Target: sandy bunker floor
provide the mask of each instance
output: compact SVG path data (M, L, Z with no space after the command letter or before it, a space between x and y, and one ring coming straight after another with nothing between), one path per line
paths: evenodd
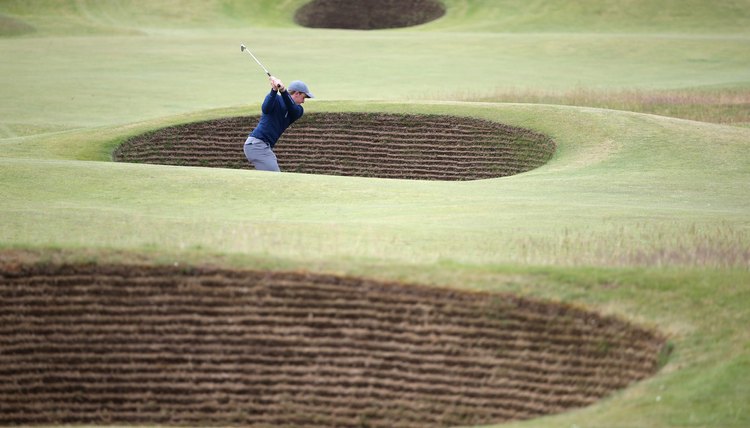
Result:
M284 133L274 149L282 171L332 175L429 180L472 180L508 176L536 168L546 163L555 151L555 143L547 136L530 130L489 121L462 117L431 115L403 115L376 113L307 113ZM258 116L220 119L165 128L132 138L121 145L113 154L116 161L162 164L253 169L242 152L246 137L258 123Z
M314 274L224 270L175 267L70 265L0 265L0 424L163 424L168 425L338 427L429 427L482 424L535 417L587 405L655 372L664 341L658 334L624 322L563 305L531 301L508 296Z

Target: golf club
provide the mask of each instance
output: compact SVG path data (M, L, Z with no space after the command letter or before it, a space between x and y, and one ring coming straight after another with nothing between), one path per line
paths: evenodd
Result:
M247 52L255 61L266 73L270 78L271 76L270 72L266 69L266 68L247 48L244 44L241 44L241 51L243 52Z
M255 61L265 72L268 76L269 78L272 77L270 73L266 68L247 48L244 44L241 44L241 51L243 52L247 52ZM278 90L279 86L277 86Z

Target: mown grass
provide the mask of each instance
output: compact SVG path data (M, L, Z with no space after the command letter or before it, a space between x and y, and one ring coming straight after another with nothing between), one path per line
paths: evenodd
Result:
M551 3L544 0L441 0L446 4L448 13L441 19L419 28L424 30L453 31L533 33L629 33L750 34L750 14L747 0L724 0L713 2L702 0L661 0L657 2L645 0L583 0ZM104 2L96 0L36 0L32 2L21 0L4 0L0 6L0 11L39 26L43 34L116 34L157 29L236 28L294 28L293 17L295 10L309 0L257 0L253 1L231 0L190 0L145 2L134 0Z
M302 4L306 0L295 0L282 2L263 0L253 1L231 0L210 0L200 1L192 0L147 2L132 0L109 1L89 0L64 1L50 0L37 0L32 2L20 0L4 0L0 5L0 11L36 27L40 35L74 36L127 35L142 35L152 31L206 28L239 28L248 26L264 28L291 27L290 17L296 7Z
M456 103L417 103L319 102L315 111L371 111L469 115L533 129L550 135L559 146L556 155L545 167L513 177L462 183L420 182L285 174L280 177L249 171L69 162L70 158L107 160L114 145L129 135L184 120L199 120L200 114L102 131L81 131L36 138L33 145L6 146L6 152L28 160L5 159L2 178L9 186L5 199L9 204L3 236L6 242L34 244L76 242L78 246L145 247L168 241L184 249L197 245L214 252L275 253L289 258L320 259L356 254L366 258L428 263L440 260L485 263L519 263L528 265L705 266L748 266L748 232L744 228L749 200L742 182L749 173L745 160L748 130L587 108L521 105ZM204 117L243 114L244 109L209 111ZM266 213L260 221L242 222L249 213ZM464 239L452 239L458 229ZM149 235L137 233L146 225Z
M675 347L662 372L592 407L510 426L535 427L749 427L747 379L750 369L748 249L750 245L748 129L721 124L746 124L750 63L748 1L578 1L445 0L450 12L442 19L418 28L368 33L299 29L291 21L292 10L304 0L242 2L185 0L178 2L11 0L0 2L0 13L35 27L36 32L0 38L0 201L0 247L39 252L42 258L106 262L210 263L243 268L323 271L456 287L504 291L584 305L662 330ZM285 79L304 77L319 98L304 106L310 111L369 111L466 115L526 127L551 135L560 146L548 165L518 176L468 183L415 182L109 163L111 149L128 135L185 121L254 113L267 89L263 74L238 51L242 42L249 44L271 69ZM636 111L693 119L688 121L590 107Z
M750 44L742 41L707 37L654 38L650 36L522 35L476 33L449 34L434 32L328 32L324 30L301 30L276 29L251 32L235 30L197 31L183 35L67 37L0 39L0 52L10 60L0 62L0 82L7 101L0 103L0 129L9 139L42 129L66 129L124 124L214 108L247 105L263 98L267 89L263 71L246 55L240 54L239 43L247 43L270 69L286 80L300 78L309 82L319 100L473 100L513 91L541 94L574 93L581 86L595 92L646 91L727 85L726 91L737 89L750 70ZM285 51L273 48L274 42L285 46ZM692 62L692 58L705 58L710 61ZM312 45L308 39L321 41Z

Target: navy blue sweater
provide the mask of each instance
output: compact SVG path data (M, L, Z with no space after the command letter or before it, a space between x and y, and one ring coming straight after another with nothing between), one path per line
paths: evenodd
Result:
M296 104L287 91L280 94L274 89L266 96L262 105L262 114L259 123L249 135L267 142L272 149L283 132L295 121L303 115L304 111L302 106Z

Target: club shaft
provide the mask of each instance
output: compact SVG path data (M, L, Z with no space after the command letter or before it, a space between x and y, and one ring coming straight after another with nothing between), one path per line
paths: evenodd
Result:
M271 75L267 68L253 55L251 51L244 46L246 45L241 45L242 49L242 51L247 52L255 61L266 73L270 78Z

